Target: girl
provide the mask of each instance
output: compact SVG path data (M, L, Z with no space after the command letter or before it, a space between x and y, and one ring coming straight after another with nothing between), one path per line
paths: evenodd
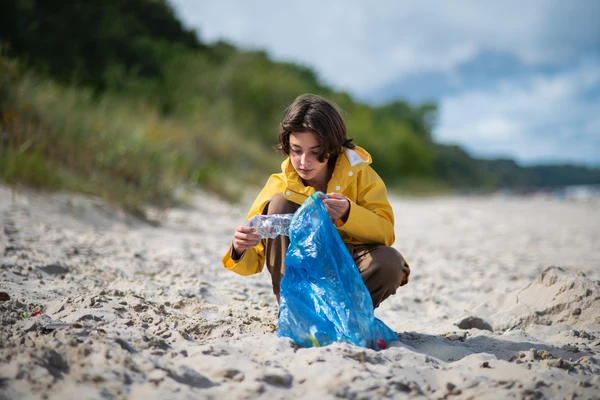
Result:
M260 214L277 214L294 213L307 198L316 191L327 193L328 198L323 200L328 213L352 256L370 293L375 309L385 299L396 292L397 288L407 283L410 272L409 266L399 252L391 246L395 240L393 211L387 199L386 185L372 168L370 155L347 138L346 126L340 113L333 103L319 96L306 94L298 97L288 108L280 125L278 149L288 156L282 163L282 172L271 176L253 204L247 218ZM242 275L251 275L261 271L265 262L272 278L273 290L279 303L280 282L285 270L285 257L290 237L280 236L274 239L263 239L249 226L237 226L231 247L223 259L224 267Z

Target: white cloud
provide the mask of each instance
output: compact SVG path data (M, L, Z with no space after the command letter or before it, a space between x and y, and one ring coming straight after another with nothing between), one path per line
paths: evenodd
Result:
M560 0L505 0L492 2L475 0L448 2L433 0L410 1L320 0L286 1L282 0L171 0L188 26L199 28L201 39L209 42L224 39L242 47L265 50L277 60L294 61L313 68L324 82L361 98L375 98L374 91L382 93L396 82L419 82L418 77L441 76L440 84L450 85L453 94L441 99L441 120L436 134L441 140L460 143L479 155L504 155L528 162L536 160L568 160L600 165L600 111L600 80L600 0L580 0L572 2ZM474 89L459 69L485 52L506 55L515 69L497 75L502 81L496 82L482 74L486 84ZM595 97L587 98L583 94L590 88L595 88ZM448 88L437 93L449 93ZM433 85L428 93L436 91Z
M547 161L551 160L583 162L600 165L600 94L592 94L592 99L588 98L588 90L600 87L600 62L583 63L568 71L554 76L538 76L523 82L501 82L494 90L482 92L465 92L442 99L440 121L435 137L442 142L462 144L475 153L481 155L511 155L523 162Z
M336 0L325 2L318 0L289 1L273 0L222 0L216 1L173 0L174 5L188 25L198 27L204 40L212 41L223 38L246 48L265 49L277 59L296 61L314 67L327 83L360 95L395 78L426 71L442 71L450 73L455 67L468 60L481 49L491 49L515 54L521 61L530 64L556 64L577 57L583 52L600 46L600 3L595 0L572 2L538 0L525 2L514 0L483 2L474 0L451 3L431 0L411 1L382 0L375 2L359 0Z

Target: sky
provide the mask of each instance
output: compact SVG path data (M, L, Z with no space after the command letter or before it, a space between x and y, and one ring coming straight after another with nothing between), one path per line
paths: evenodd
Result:
M188 27L196 29L202 42L227 41L241 48L266 51L272 59L298 63L314 69L324 84L350 93L356 100L375 105L399 99L417 103L431 101L439 104L440 110L434 137L438 142L459 144L475 156L512 158L523 165L558 163L600 166L600 0L461 1L403 0L305 0L301 1L273 0L170 0L178 15Z

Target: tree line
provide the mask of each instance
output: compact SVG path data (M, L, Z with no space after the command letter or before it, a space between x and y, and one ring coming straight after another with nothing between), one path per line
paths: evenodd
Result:
M390 185L402 187L407 182L425 182L433 188L449 190L469 188L491 190L502 187L521 188L600 182L600 170L568 166L524 168L509 160L476 160L459 147L436 144L431 137L439 111L435 103L413 104L400 100L380 106L372 106L355 101L350 95L327 87L312 69L298 64L272 61L265 52L241 50L225 42L204 44L196 33L183 25L168 2L163 0L92 1L17 0L4 3L0 20L0 179L10 182L70 189L106 196L136 207L145 202L171 202L174 188L183 184L199 184L233 197L236 185L227 182L241 179L258 183L270 172L277 170L281 158L273 153L278 124L285 108L298 94L309 92L329 97L342 108L350 136L373 155L375 168Z

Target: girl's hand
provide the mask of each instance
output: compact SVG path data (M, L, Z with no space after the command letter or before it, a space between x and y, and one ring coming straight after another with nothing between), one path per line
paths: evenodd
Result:
M251 227L247 226L238 226L235 231L233 241L233 251L239 258L246 249L252 248L259 244L262 238L260 235L255 234L255 229Z
M331 219L335 220L348 218L349 213L350 209L350 204L347 198L341 194L335 193L329 193L326 198L323 199L323 203L325 204L327 211Z

